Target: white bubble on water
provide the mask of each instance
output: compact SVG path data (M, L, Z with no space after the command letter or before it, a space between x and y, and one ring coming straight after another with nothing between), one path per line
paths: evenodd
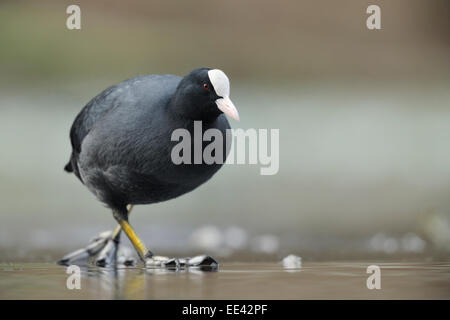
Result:
M293 254L291 254L282 259L282 263L284 268L289 269L297 269L301 268L302 264L302 258Z

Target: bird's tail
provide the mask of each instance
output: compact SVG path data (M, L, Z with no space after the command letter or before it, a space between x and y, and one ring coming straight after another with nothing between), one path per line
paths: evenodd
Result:
M70 161L65 165L64 170L69 173L72 172L73 172L73 168L71 163Z

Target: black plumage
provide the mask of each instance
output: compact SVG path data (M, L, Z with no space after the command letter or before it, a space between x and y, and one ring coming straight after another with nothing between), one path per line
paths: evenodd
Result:
M225 130L231 128L224 114L218 107L216 101L224 97L218 95L208 73L212 69L202 68L193 71L184 77L169 75L145 75L124 81L105 90L90 101L77 116L70 131L72 152L69 163L65 166L65 170L74 173L86 187L96 195L98 199L115 211L125 213L127 204L148 204L172 199L194 189L209 179L220 168L221 164L188 164L174 165L171 160L171 149L177 142L171 140L171 133L178 128L185 128L193 134L194 120L201 120L203 132L210 128L217 128L225 135ZM224 161L228 150L224 150Z

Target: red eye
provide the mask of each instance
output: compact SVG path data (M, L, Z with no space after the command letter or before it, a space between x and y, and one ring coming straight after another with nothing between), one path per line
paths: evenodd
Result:
M204 83L203 86L203 87L205 90L209 90L209 88L208 84Z

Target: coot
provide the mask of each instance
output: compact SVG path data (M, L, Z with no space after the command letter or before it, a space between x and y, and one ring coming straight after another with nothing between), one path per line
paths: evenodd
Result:
M142 260L148 263L168 265L172 264L189 263L189 260L164 259L153 255L142 242L128 222L129 208L134 205L155 203L175 198L195 189L212 177L223 164L219 163L208 164L204 162L176 164L171 159L171 150L177 142L170 139L175 129L185 129L194 136L194 121L201 121L202 133L211 128L218 129L225 137L226 131L230 126L225 115L235 120L239 119L238 111L230 99L230 90L229 79L222 70L207 68L198 68L183 77L172 75L144 75L127 80L106 89L90 101L76 117L70 131L72 150L69 163L64 167L67 172L73 172L84 185L102 202L111 209L119 225L115 230L97 238L88 246L64 257L58 263L65 264L74 263L78 260L97 255L96 265L103 265L113 263L121 229L125 232ZM191 260L198 264L215 264L214 259L206 256ZM224 144L223 161L229 152Z

